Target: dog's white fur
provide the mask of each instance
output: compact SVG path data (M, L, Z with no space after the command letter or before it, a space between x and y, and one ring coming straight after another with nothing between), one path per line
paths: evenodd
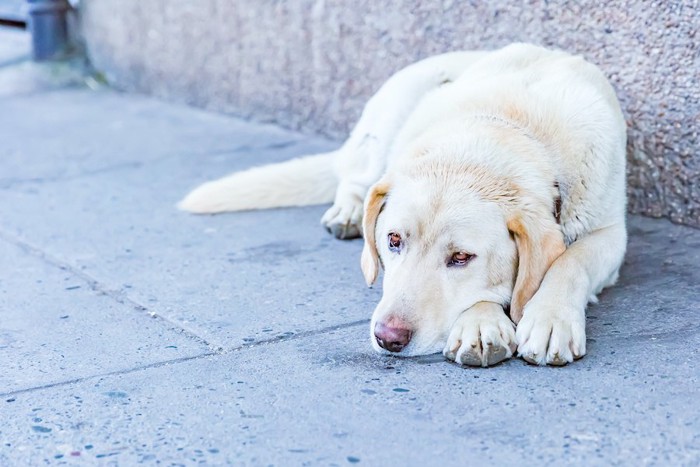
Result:
M354 237L364 230L365 242L361 264L368 285L375 281L382 263L385 269L382 298L372 317L372 335L377 324L410 329L412 337L400 354L417 355L443 351L447 358L468 365L491 365L518 353L530 363L562 365L586 354L585 307L605 287L614 283L626 249L625 206L625 164L626 126L613 90L599 69L579 57L526 44L515 44L493 52L454 52L425 59L394 74L369 101L348 141L337 151L238 173L195 189L179 206L196 213L321 203L336 199L321 221L339 238ZM466 265L450 267L450 258L458 251L475 255ZM389 250L388 239L392 232L403 238L399 253ZM509 304L515 326L502 309ZM374 349L384 352L373 336Z

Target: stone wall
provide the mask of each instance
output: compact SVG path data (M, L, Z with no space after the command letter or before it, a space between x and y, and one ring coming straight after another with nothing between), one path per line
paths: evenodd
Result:
M580 53L600 66L610 78L622 102L629 125L629 211L667 217L674 221L700 227L700 84L700 2L693 0L669 1L463 1L351 0L82 0L82 27L91 61L115 87L264 121L273 121L287 127L343 138L357 118L365 101L390 74L406 64L429 55L455 49L496 48L514 41L527 41Z

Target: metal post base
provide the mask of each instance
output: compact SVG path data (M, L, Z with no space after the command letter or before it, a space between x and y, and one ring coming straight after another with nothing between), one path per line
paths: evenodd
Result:
M27 0L29 17L28 24L32 37L32 46L33 58L37 61L59 59L67 54L69 46L69 40L67 20L66 16L70 6L67 0Z

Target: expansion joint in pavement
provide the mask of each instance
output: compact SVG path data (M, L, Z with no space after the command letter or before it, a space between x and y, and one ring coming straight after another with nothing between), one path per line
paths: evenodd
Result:
M47 389L69 385L102 378L124 375L168 365L177 364L239 351L243 351L266 345L275 344L319 335L360 325L367 324L370 320L367 319L325 327L320 329L312 330L288 336L260 341L224 351L220 349L192 356L156 362L146 365L72 379L1 393L0 398L11 398L17 395ZM0 230L0 238L6 239L6 234Z
M115 290L102 283L92 276L15 235L0 229L0 239L17 247L28 254L35 257L52 267L65 271L86 283L89 289L110 298L118 303L128 305L141 312L146 312L150 317L159 319L172 329L183 334L205 346L210 350L197 355L162 361L120 370L61 381L0 393L0 397L5 398L24 393L79 383L86 381L131 373L172 364L182 363L197 359L253 349L259 347L312 337L369 323L369 319L358 320L295 333L288 334L254 342L237 347L225 348L213 344L202 337L159 314L151 310L143 304L131 298L122 290Z
M91 290L109 297L118 303L132 306L135 310L148 313L149 316L155 319L159 319L170 327L205 346L210 349L217 350L215 346L202 337L178 324L155 312L150 310L147 306L131 298L122 290L115 290L100 282L95 278L64 261L29 243L22 239L0 229L0 239L12 244L20 248L24 251L38 258L51 266L70 273L86 283Z
M153 368L157 368L167 365L181 363L217 355L217 352L206 352L206 353L169 360L156 362L146 365L125 369L77 378L26 388L0 393L0 399L5 398L11 398L17 395L52 388L75 384L91 380L128 374Z
M324 334L361 325L365 325L369 323L371 319L364 319L354 321L307 331L297 333L284 336L275 337L268 339L260 340L226 350L222 353L227 353L239 351L262 346L306 338Z
M131 161L100 168L77 173L69 176L53 176L30 178L12 178L0 179L0 189L10 189L17 186L28 184L64 182L107 173L123 170L140 168L145 164L141 161Z

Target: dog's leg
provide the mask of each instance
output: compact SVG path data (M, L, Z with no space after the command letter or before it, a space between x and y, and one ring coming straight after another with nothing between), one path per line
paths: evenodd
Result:
M585 307L589 301L595 301L595 295L616 281L626 247L626 231L624 221L592 232L572 244L552 265L546 274L538 291L524 308L523 317L517 326L516 334L519 355L529 362L535 364L563 365L583 356L586 352L585 317Z
M340 180L333 205L322 217L321 223L338 238L345 239L359 237L361 233L363 203L369 187L379 179L385 170L388 156L395 138L409 115L426 93L460 76L470 65L483 56L484 52L453 52L428 58L406 67L392 76L367 103L358 122L347 141L339 151L336 161L335 171Z
M511 357L516 348L514 325L504 312L500 304L489 302L480 302L463 312L453 325L443 354L448 359L464 365L485 367L496 364Z

